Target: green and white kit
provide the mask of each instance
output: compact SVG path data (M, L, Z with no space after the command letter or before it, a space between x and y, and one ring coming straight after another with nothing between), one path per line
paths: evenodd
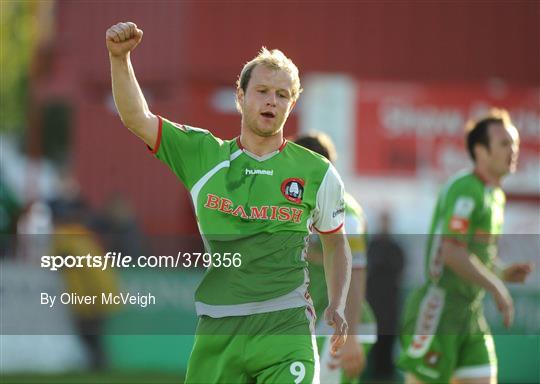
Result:
M445 267L439 251L441 235L464 246L488 268L492 268L497 251L497 240L502 231L505 199L505 195L501 188L488 185L475 173L461 173L447 183L438 198L427 244L425 271L427 281L424 286L412 293L407 302L403 319L403 326L401 338L403 349L398 362L399 366L426 382L447 382L453 377L464 379L496 375L497 364L493 340L483 313L482 301L485 293L483 289L461 278L450 269Z
M310 291L315 307L317 318L316 329L317 339L320 355L321 383L330 384L349 384L358 383L359 378L349 379L345 376L343 370L338 368L334 369L329 368L329 363L335 363L335 358L330 355L330 339L334 330L324 322L324 311L328 304L327 288L323 266L319 263L310 262L309 269L311 283ZM367 267L367 257L366 253L368 240L367 223L364 213L360 205L351 194L345 193L345 229L351 250L353 269L363 269ZM361 304L360 322L357 329L356 336L364 351L366 356L370 349L377 339L377 329L375 317L369 304L364 300ZM322 246L315 234L310 244L317 252L322 252Z
M308 292L309 280L306 257L307 238L312 228L322 233L333 233L344 225L344 198L343 185L334 167L323 157L286 140L278 150L261 157L251 153L241 146L240 140L221 140L204 130L174 123L159 117L158 141L153 151L179 178L191 194L199 227L207 252L222 258L226 255L240 254L241 264L236 266L209 266L195 294L195 306L200 319L194 348L190 359L186 382L243 382L247 381L308 383L318 380L317 350L312 333L314 313ZM264 368L268 362L265 353L271 348L280 364ZM290 323L294 323L294 342L288 345L281 342L290 330ZM245 333L253 331L262 339L260 343L247 342ZM227 348L210 347L231 336L235 341ZM240 365L236 358L239 352L234 345L242 349L243 354L252 358ZM295 320L286 322L291 315ZM209 369L210 366L224 369Z

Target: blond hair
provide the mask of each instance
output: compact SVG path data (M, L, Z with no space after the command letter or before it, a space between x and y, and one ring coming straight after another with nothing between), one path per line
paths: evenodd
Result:
M477 126L487 120L492 121L496 121L503 124L506 127L513 126L509 112L505 109L501 108L491 107L486 113L482 115L475 119L471 119L466 123L465 130L467 133L473 130Z
M293 102L298 99L302 90L300 83L299 72L297 67L290 58L289 58L281 51L277 49L268 50L267 48L263 46L256 57L245 64L236 82L237 90L242 89L245 94L253 70L258 64L274 70L282 70L287 72L291 76L292 82L292 92L291 96ZM240 111L238 100L236 100L237 109Z

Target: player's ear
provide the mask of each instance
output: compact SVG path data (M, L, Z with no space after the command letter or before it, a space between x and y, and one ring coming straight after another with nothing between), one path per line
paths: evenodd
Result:
M242 109L241 107L243 103L244 99L244 92L242 88L237 88L236 91L236 98L235 103L236 101L236 107L238 111L238 112L242 113Z
M244 92L242 88L237 88L236 92L236 96L237 100L240 104L242 104L244 99Z
M473 151L474 151L476 160L487 157L489 155L489 151L487 147L484 145L479 143L474 146Z

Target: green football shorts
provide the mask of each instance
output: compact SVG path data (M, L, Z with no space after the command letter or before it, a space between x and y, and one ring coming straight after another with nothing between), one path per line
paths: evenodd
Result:
M481 304L471 304L467 306L447 298L443 289L428 285L414 292L406 304L401 335L402 350L398 360L398 367L411 373L419 379L427 383L444 382L449 382L452 377L463 379L497 376L497 362L494 343L484 316Z
M194 346L190 358L185 383L282 383L319 383L319 365L317 347L313 333L315 317L311 308L301 307L266 313L243 316L216 318L201 316L197 329Z

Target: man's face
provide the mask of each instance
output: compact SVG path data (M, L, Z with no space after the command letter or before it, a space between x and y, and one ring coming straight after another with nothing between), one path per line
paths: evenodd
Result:
M274 70L262 65L257 65L252 71L245 94L241 88L237 92L237 96L242 112L242 119L245 127L259 136L266 137L273 136L283 129L284 124L295 103L293 102L292 95L293 84L290 74L282 70Z
M486 158L489 168L494 175L501 176L515 172L517 165L519 150L519 136L517 131L514 126L506 127L500 123L495 123L490 125L488 129L489 143L490 143Z

